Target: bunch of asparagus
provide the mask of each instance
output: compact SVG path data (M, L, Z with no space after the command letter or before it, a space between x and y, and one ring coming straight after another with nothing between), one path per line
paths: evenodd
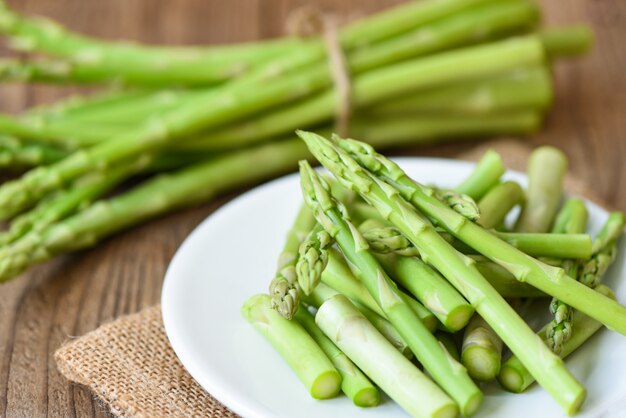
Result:
M270 341L300 378L314 398L326 399L342 392L361 408L378 404L377 385L413 417L443 417L470 416L479 408L483 396L476 383L497 379L505 390L521 393L536 380L569 415L578 412L587 392L561 361L604 325L626 336L626 307L616 302L612 290L599 283L615 256L626 221L622 212L611 213L594 240L586 232L587 210L582 199L563 197L563 180L568 164L563 152L551 147L536 148L529 159L527 190L514 181L502 180L505 169L497 152L487 152L470 175L452 191L426 186L407 176L400 167L365 143L333 136L330 140L311 132L297 131L311 152L335 179L323 178L305 161L300 161L300 177L304 203L290 231L268 294L254 296L245 302L241 314ZM529 308L549 310L553 318L536 334L522 317ZM516 222L511 222L513 208L522 207ZM512 354L504 360L505 346ZM545 297L553 297L549 307L545 302ZM412 361L413 356L427 376Z
M20 15L0 1L0 32L25 58L0 61L0 81L102 85L105 91L87 96L75 96L51 105L33 108L18 116L0 114L0 165L13 174L22 174L0 186L0 219L10 221L8 229L0 233L0 280L8 280L34 264L66 252L90 246L113 233L169 211L207 201L222 192L264 180L290 170L299 159L310 158L306 147L292 135L295 129L308 128L328 134L334 124L337 95L327 58L327 47L320 36L301 39L296 37L224 46L168 47L105 41L76 34L48 20ZM338 42L344 56L351 87L351 133L380 148L505 134L520 135L535 132L552 101L551 65L555 58L583 53L590 44L589 30L580 27L539 30L539 9L527 0L427 0L407 3L348 24L338 30ZM113 194L119 185L133 179L123 193Z

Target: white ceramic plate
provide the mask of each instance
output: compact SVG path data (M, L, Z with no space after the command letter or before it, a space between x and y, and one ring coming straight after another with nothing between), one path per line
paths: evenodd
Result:
M241 316L239 310L244 300L253 294L267 291L283 241L301 201L298 176L294 174L275 180L240 196L217 211L197 227L182 245L173 259L166 275L162 295L163 317L167 334L176 353L185 367L200 385L229 408L245 417L272 418L339 417L343 418L376 417L394 418L408 416L395 403L386 398L380 407L365 409L356 408L345 396L323 402L312 399L296 377L269 344ZM568 367L588 389L588 397L579 417L624 418L626 409L626 338L603 329L567 360ZM565 415L546 392L536 385L521 395L508 394L493 384L484 387L486 400L475 417L508 417L558 418ZM452 187L470 173L474 164L441 159L397 158L398 163L413 177L422 182ZM626 280L620 280L626 272L626 262L623 249L604 282L612 287L621 301L626 301ZM590 232L596 233L607 216L605 211L589 202ZM524 183L524 175L509 172L508 177Z

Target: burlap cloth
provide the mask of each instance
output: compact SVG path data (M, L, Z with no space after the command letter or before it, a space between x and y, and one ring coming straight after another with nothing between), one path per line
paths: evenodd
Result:
M56 353L55 357L59 370L68 380L87 386L115 416L128 417L237 417L198 385L185 370L170 346L163 325L160 304L135 314L122 317L62 346ZM481 145L459 156L463 159L476 160L488 148L493 148L501 154L509 168L524 170L529 151L528 146L516 141L506 140ZM566 187L570 193L584 195L599 203L581 181L570 178L566 180Z

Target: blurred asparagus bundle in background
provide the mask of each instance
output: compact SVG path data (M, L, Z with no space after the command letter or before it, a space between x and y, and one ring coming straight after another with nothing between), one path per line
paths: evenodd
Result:
M321 36L302 38L293 37L221 46L180 47L150 46L84 37L45 19L22 16L1 3L0 28L11 48L27 53L26 58L1 60L0 79L6 82L52 83L102 86L103 92L68 98L57 103L36 107L18 115L0 114L0 166L17 177L0 186L0 219L11 221L7 231L0 233L0 280L8 280L33 265L65 252L89 246L120 230L175 209L204 202L226 191L256 183L295 169L297 160L310 157L305 145L295 138L293 130L305 128L327 135L334 127L338 97L328 59L328 48ZM407 3L342 26L337 34L350 82L350 133L381 149L434 142L506 135L527 135L537 131L553 100L551 65L557 58L585 53L591 42L591 33L583 27L541 29L539 6L525 0L424 0ZM122 193L114 194L116 187L132 179L140 179Z

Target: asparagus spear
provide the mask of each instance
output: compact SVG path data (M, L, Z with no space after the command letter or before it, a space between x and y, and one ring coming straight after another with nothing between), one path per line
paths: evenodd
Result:
M299 281L297 275L297 263L299 259L299 249L305 237L315 226L315 221L312 215L306 206L302 205L287 236L286 242L278 259L278 263L276 275L271 281L269 287L272 308L276 309L281 315L287 319L292 319L299 306L300 298L300 294Z
M479 200L491 189L497 184L500 178L505 173L505 168L499 155L494 150L490 150L485 153L468 178L467 178L459 185L454 189L460 193L465 194L471 197L475 200Z
M339 140L338 146L346 149L359 159L359 163L375 171L377 175L396 186L391 193L399 193L432 220L451 234L480 253L509 270L518 280L523 281L587 314L620 333L626 334L626 308L615 301L595 292L577 281L568 277L562 268L550 266L525 254L502 240L495 235L463 217L432 196L434 191L410 179L397 165L378 154L369 145L352 140ZM328 141L313 134L303 133L312 144L324 144L325 149L330 148ZM358 166L354 160L346 154L345 159ZM337 164L334 159L325 158L328 164ZM396 225L415 244L408 232ZM423 247L416 245L423 257ZM317 150L313 154L319 158L320 154ZM445 270L435 265L442 274ZM331 156L338 159L336 151ZM359 189L360 195L365 193ZM427 254L428 261L432 262Z
M436 331L435 335L438 340L445 348L450 356L460 363L461 360L459 350L452 334L442 331Z
M573 309L558 299L553 298L550 304L550 311L554 317L547 327L546 341L549 347L558 355L562 349L563 344L571 335L573 316ZM559 233L574 234L582 232L586 229L588 215L586 207L583 201L579 199L569 199L558 214L555 220L552 230L553 233ZM578 274L578 262L573 260L564 260L561 265L570 277L577 278Z
M344 394L353 401L354 404L361 407L370 407L378 405L380 401L380 395L378 391L367 378L337 346L330 340L324 334L315 323L315 319L304 306L295 313L295 318L304 328L324 352L328 357L341 375L341 389Z
M523 191L519 184L513 181L506 181L495 186L484 195L478 203L479 210L482 216L477 223L487 229L493 228L503 223L506 216L514 206L523 201Z
M563 28L549 28L539 32L547 54L551 58L565 56L577 56L586 52L591 46L593 42L593 34L589 28L584 26L575 26Z
M389 320L405 339L416 357L439 385L457 402L463 414L470 415L477 409L482 399L482 394L471 380L462 366L450 358L431 333L427 330L399 292L397 288L378 263L371 253L367 251L367 243L349 219L345 207L331 197L328 191L328 187L313 170L307 162L303 160L300 164L301 184L305 201L319 222L329 234L333 236L346 257L354 267L353 272L358 276L384 312ZM323 304L319 312L324 310Z
M408 113L413 114L427 114L435 116L440 113L447 113L473 115L500 114L523 109L535 109L542 110L547 109L552 100L552 84L548 68L541 66L517 70L498 77L453 85L422 92L420 95L411 94L397 98L393 102L375 105L365 110L368 114L383 115Z
M42 144L37 144L27 143L8 136L0 136L0 167L19 170L40 165L47 165L58 161L66 156L66 151L53 146Z
M524 366L516 356L512 356L502 364L498 379L503 388L512 392L520 393L527 389L535 380L532 375ZM603 326L601 323L586 315L577 310L573 315L571 338L564 343L559 355L563 359L578 348ZM612 291L607 287L603 285L599 285L594 289L597 292L611 298L615 297ZM547 323L537 334L547 345L547 330L551 325Z
M590 259L592 252L591 237L587 234L550 234L528 233L506 233L492 230L492 234L528 255L557 258ZM397 228L386 226L379 227L368 229L364 235L371 244L374 251L381 253L393 253L405 255L420 255L412 244ZM452 244L458 249L466 253L474 252L471 248L461 242L451 240Z
M402 337L389 321L380 315L363 305L351 299L351 301L376 329L400 352L406 357L410 359L414 356L408 346ZM318 309L327 300L340 293L324 283L319 283L310 295L304 295L304 299L306 303Z
M320 281L322 272L324 271L328 262L328 256L327 251L329 247L333 245L333 241L330 236L320 225L316 225L302 242L299 247L297 261L295 266L297 279L300 288L306 295L310 294Z
M428 309L433 312L447 330L454 332L459 330L466 326L473 313L474 309L467 302L440 274L418 258L412 257L400 257L392 254L380 255L375 256L386 271L395 281L406 289L412 294ZM381 227L381 222L374 220L369 220L359 226L359 231L368 231L370 227Z
M366 287L351 271L343 256L337 250L331 249L328 251L329 259L328 264L321 277L322 282L353 300L357 303L365 306L379 315L386 318L386 314L372 296ZM437 326L437 319L435 315L414 299L405 293L399 290L403 299L409 306L429 331L434 331Z
M270 296L259 294L251 297L244 304L241 310L242 316L256 328L271 344L296 374L312 396L317 399L327 399L336 396L341 389L342 378L322 349L317 345L315 341L298 322L285 319L270 307Z
M462 349L461 360L471 377L479 381L491 381L498 375L500 368L501 356L503 345L502 341L485 320L476 313L472 318L465 330Z
M529 255L537 257L569 258L572 259L588 259L591 255L592 245L590 236L584 233L570 234L548 233L510 233L493 231L494 235L518 249Z
M500 295L505 298L529 298L544 297L547 295L529 284L518 281L510 272L503 267L482 256L470 256L475 262L476 267L481 274Z
M387 160L382 166L381 158L370 149L366 153L362 152L365 145L359 145L354 141L340 141L339 146L335 146L328 140L308 132L299 132L313 154L342 184L358 192L386 218L400 229L416 246L424 258L445 276L475 308L478 313L494 328L503 340L520 358L546 390L571 414L578 409L585 398L585 390L567 370L562 362L544 344L538 344L538 338L527 325L492 287L486 281L476 269L470 259L457 252L436 232L429 222L425 220L406 202L400 196L398 190L373 177L358 164L343 148L351 149L353 154L357 154L361 163L376 167L379 174L394 165ZM434 199L438 203L428 202L437 210L446 213L440 206L464 219L462 224L475 225ZM488 235L501 242L498 238L485 231ZM413 185L417 184L407 178ZM398 176L394 176L398 180L402 180Z
M393 347L343 295L337 295L323 304L316 315L315 321L321 329L353 362L396 402L413 417L453 418L458 415L458 408L450 398Z
M87 206L133 174L145 169L151 162L153 158L147 157L131 163L102 172L91 173L84 178L77 181L69 189L60 191L50 199L41 202L31 210L15 218L11 223L9 229L0 233L0 245L5 245L15 242L30 233L40 233L49 226L63 219L76 211L81 207Z
M538 148L531 153L528 163L527 173L528 179L527 199L516 225L516 230L526 232L545 232L549 230L558 209L562 194L564 176L567 170L567 159L561 151L552 147L544 146Z

